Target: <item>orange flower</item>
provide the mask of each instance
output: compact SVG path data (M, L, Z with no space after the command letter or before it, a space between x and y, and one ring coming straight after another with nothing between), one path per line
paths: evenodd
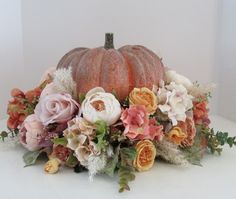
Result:
M181 146L186 147L191 146L193 144L196 133L195 122L194 124L193 118L189 117L188 119L187 117L185 122L179 121L177 126L180 128L181 128L182 131L186 133L187 137L181 142Z
M139 141L136 145L135 148L137 152L137 155L133 163L134 167L139 171L145 171L149 170L153 166L156 155L156 149L153 143L149 140L141 140L143 141Z
M180 143L182 142L187 138L187 134L186 133L182 131L182 129L178 127L173 127L175 128L172 128L168 134L168 137L170 141L178 145L182 144Z
M37 103L37 99L38 99L40 95L42 90L41 85L40 87L36 87L36 88L25 93L22 91L16 88L12 89L11 94L12 98L9 102L7 110L7 114L9 115L9 120L8 118L7 124L8 128L13 129L13 130L18 128L19 125L21 125L27 116L33 113L34 110L33 110Z
M152 91L145 87L141 88L134 88L129 95L129 103L132 105L144 105L149 113L152 114L156 111L157 107L157 99L156 95Z
M202 124L206 126L207 126L211 123L210 122L208 114L209 111L207 107L208 103L207 101L203 101L199 102L193 102L193 115L195 124Z
M35 100L39 97L40 97L40 95L42 91L43 90L39 87L36 87L35 89L28 91L25 93L25 97L29 102L33 102Z

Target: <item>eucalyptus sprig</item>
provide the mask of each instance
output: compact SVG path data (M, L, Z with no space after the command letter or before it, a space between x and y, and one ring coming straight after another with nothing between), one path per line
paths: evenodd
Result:
M213 128L203 127L201 127L201 132L205 137L207 141L207 147L211 150L209 151L213 154L216 152L220 155L223 149L221 146L223 146L227 144L231 147L234 147L232 146L236 145L236 137L230 137L228 133L229 132L223 132L219 131L215 132Z
M2 131L0 134L0 138L4 143L5 139L9 138L13 138L17 136L19 132L19 130L17 129L10 129L7 131Z
M118 166L119 170L118 168L119 183L120 187L119 192L123 192L125 190L130 190L130 188L128 184L129 182L134 180L135 178L134 172L135 170L133 166L133 161L136 157L136 152L135 148L131 147L127 148L121 148L120 151L120 162Z

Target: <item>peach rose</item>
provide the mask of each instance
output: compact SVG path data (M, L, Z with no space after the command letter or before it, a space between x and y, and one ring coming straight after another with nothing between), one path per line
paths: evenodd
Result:
M157 107L157 99L156 95L152 91L145 87L141 88L134 88L129 95L129 103L132 105L144 105L146 108L148 113L152 114L156 111Z
M137 154L137 155L133 163L134 167L139 171L145 171L149 170L153 166L156 155L156 149L153 143L149 140L142 140L137 143L135 147Z
M178 145L180 145L182 141L183 141L187 138L187 134L186 133L182 131L182 129L178 127L175 127L171 129L168 134L168 137L170 141Z

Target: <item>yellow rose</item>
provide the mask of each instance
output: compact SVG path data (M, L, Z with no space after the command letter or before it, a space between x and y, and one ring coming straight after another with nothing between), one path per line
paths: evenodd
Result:
M178 145L180 145L182 141L186 139L187 138L187 134L186 133L182 131L182 129L178 127L173 127L175 128L172 128L168 134L168 136L169 140Z
M145 171L149 170L153 166L156 155L156 149L153 143L149 140L141 140L143 141L139 141L136 145L135 148L137 152L137 155L133 163L134 167L139 171Z
M57 158L53 158L51 159L45 164L44 169L45 172L50 174L54 174L54 173L58 172L60 164L59 160L55 159Z
M144 105L149 113L152 114L156 111L157 107L157 99L156 95L152 91L145 87L141 88L134 88L129 95L129 103L132 105Z

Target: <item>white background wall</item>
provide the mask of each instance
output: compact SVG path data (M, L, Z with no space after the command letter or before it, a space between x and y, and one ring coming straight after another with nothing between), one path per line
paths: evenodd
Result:
M1 53L0 56L4 56L5 62L0 61L1 75L1 82L0 86L1 94L1 102L0 117L4 117L4 109L9 90L14 85L24 88L31 88L38 83L40 76L45 69L51 66L55 66L63 55L72 48L80 46L95 47L100 46L104 44L104 32L115 32L115 47L119 47L126 44L140 44L146 46L154 51L162 57L166 66L173 68L194 80L199 80L199 82L208 82L217 81L217 75L219 58L217 49L220 29L219 14L221 9L218 5L220 0L180 0L176 1L170 0L122 0L118 1L106 0L88 0L84 1L80 0L42 0L38 1L26 0L15 0L10 3L6 0L1 0L3 5L0 8L0 10L6 10L5 7L10 6L9 13L4 15L6 20L5 25L7 34L13 11L15 22L13 25L18 31L16 35L18 39L13 42L15 48L19 50L6 56ZM217 96L213 101L213 112L217 111ZM13 41L10 37L5 38L1 36L0 41L3 40ZM0 47L1 50L10 46L10 42ZM14 4L17 10L18 16L10 4ZM24 59L18 55L22 55L23 48ZM220 90L218 97L223 96ZM23 42L20 40L23 34ZM8 82L7 86L2 82ZM22 34L21 31L21 20L22 22ZM13 63L7 62L9 59ZM20 60L16 60L18 56Z
M219 83L219 99L218 108L219 106L218 112L222 115L232 120L236 121L236 104L235 106L236 100L236 63L236 0L226 0L220 2L221 9L219 14L220 18L219 23L219 28L218 53L216 59L218 63L218 67L219 73L218 77Z
M24 88L26 87L27 79L26 73L24 72L23 55L22 31L21 14L21 0L0 0L0 118L5 117L7 102L9 98L9 94L11 89L18 86Z

